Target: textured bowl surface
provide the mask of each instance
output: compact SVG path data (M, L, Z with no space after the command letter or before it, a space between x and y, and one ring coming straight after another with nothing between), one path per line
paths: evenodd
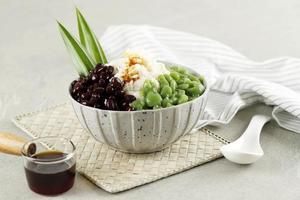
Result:
M147 153L157 151L167 147L184 135L190 132L194 127L199 119L203 118L204 111L206 104L208 88L205 82L206 91L199 97L186 103L166 108L154 110L130 111L117 111L103 110L85 106L79 103L70 96L74 110L81 124L96 140L107 144L114 148L125 152L136 153Z

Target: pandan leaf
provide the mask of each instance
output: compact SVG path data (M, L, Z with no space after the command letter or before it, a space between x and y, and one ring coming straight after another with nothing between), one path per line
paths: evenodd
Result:
M58 22L60 32L66 47L69 53L77 71L80 75L86 76L89 72L89 71L93 69L96 64L92 58L90 57L85 49L76 38L72 36L62 24Z
M81 43L87 50L96 63L100 63L104 64L107 63L107 60L104 52L97 38L94 33L91 29L83 16L80 11L76 8L77 18L79 34Z

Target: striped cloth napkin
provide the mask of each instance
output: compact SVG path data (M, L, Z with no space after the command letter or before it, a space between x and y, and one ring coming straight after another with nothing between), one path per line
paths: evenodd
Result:
M109 59L120 56L127 48L142 48L148 51L158 59L185 65L193 68L205 76L209 83L210 90L206 112L203 120L199 121L198 126L200 127L209 124L221 123L225 124L229 122L239 110L245 107L258 102L263 102L268 105L273 106L272 116L280 126L289 130L300 133L300 60L295 58L285 57L269 60L262 62L255 62L242 55L231 48L219 42L199 36L187 33L157 27L147 26L122 25L109 27L101 39L101 41Z

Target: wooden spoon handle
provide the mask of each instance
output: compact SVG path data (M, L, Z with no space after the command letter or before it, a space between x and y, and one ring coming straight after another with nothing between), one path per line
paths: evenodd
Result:
M2 132L0 132L0 152L8 154L16 155L20 156L21 154L21 150L23 146L26 142L26 139L20 136L14 134Z

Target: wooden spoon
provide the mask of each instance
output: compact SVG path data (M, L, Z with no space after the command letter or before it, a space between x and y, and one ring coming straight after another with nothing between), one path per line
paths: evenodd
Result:
M13 134L4 132L0 132L0 152L8 154L16 155L19 156L23 154L21 152L22 148L27 141L26 139L20 136ZM29 151L31 145L31 143L28 148ZM33 142L32 144L34 144ZM35 145L34 146L35 148Z

